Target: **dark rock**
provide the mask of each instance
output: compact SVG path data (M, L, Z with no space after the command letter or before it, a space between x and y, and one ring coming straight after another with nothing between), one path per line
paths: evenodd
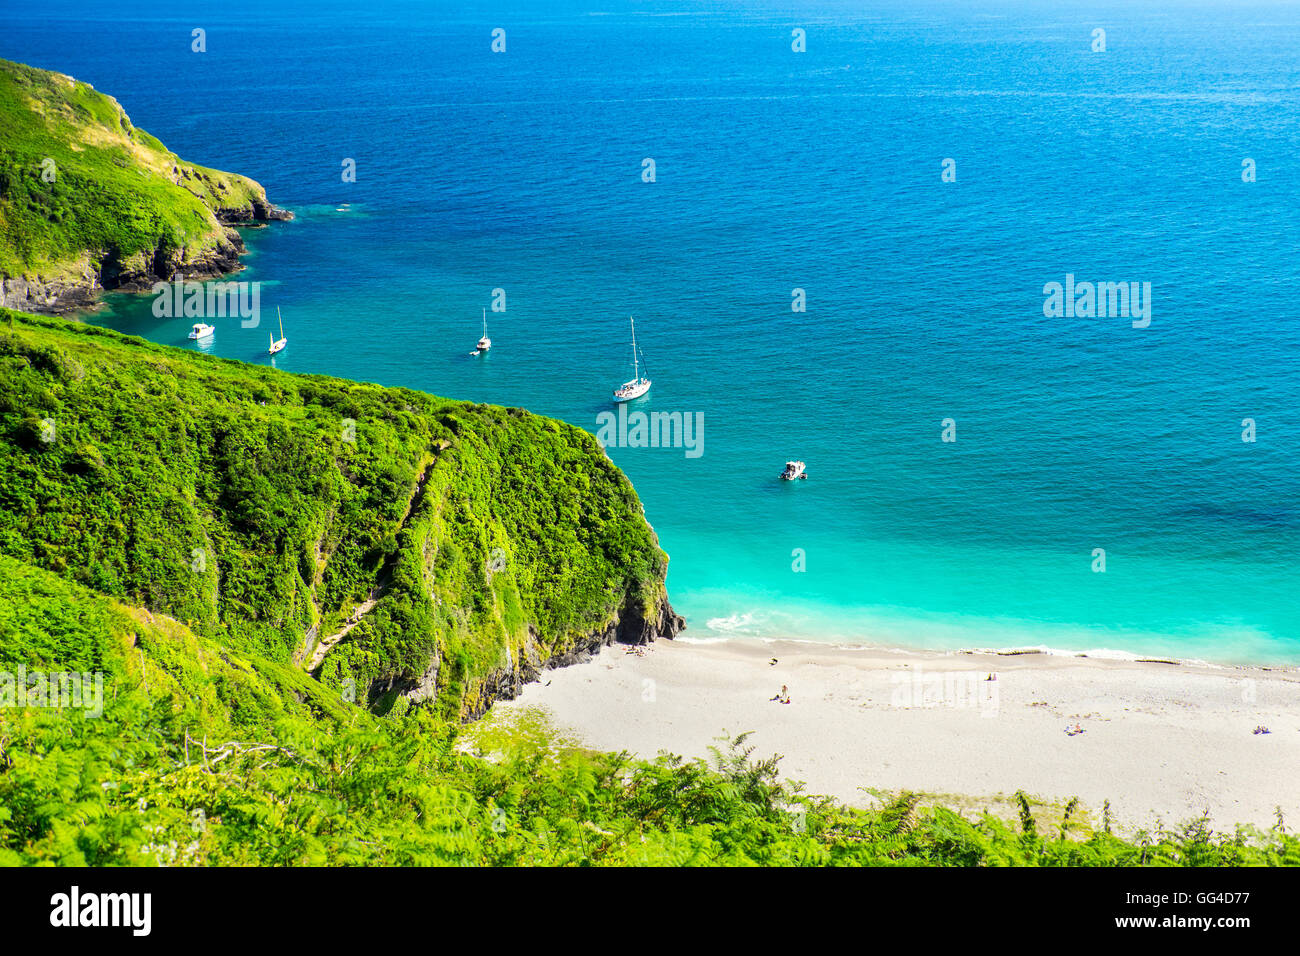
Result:
M89 253L83 272L69 277L48 280L38 276L0 277L0 306L33 313L61 314L93 308L101 291L147 292L158 281L213 279L243 270L240 258L246 251L245 243L236 229L227 227L223 238L215 245L188 259L188 249L160 243L150 254L133 256L125 261L117 248ZM254 225L293 219L293 213L279 208L263 199L257 199L243 207L221 208L214 211L218 221L226 226L241 224Z
M294 218L294 213L275 206L264 199L255 199L247 205L236 207L222 207L214 210L218 220L224 224L229 225L256 223L263 223L271 221L288 221Z
M672 639L686 627L684 619L673 611L665 593L655 608L653 620L647 620L639 607L627 607L602 630L585 636L568 649L546 657L536 642L536 635L531 633L524 650L524 659L496 672L484 680L479 698L471 702L463 715L465 721L475 720L483 716L495 701L518 698L525 685L538 680L543 671L591 661L605 647L616 643L628 645L645 645L659 638Z

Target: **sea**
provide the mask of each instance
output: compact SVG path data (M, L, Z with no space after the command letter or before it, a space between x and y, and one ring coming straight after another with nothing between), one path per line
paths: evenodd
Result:
M152 297L114 295L84 320L164 343L264 365L278 307L289 344L274 365L523 408L599 432L615 387L632 377L631 315L653 388L627 410L693 425L691 446L670 426L654 448L618 431L608 453L632 480L670 561L668 591L692 641L803 640L918 649L1016 649L1233 663L1300 664L1300 330L1296 291L1300 229L1300 5L1260 2L929 0L566 0L172 3L49 1L0 8L0 56L72 75L117 98L134 121L188 161L253 176L296 220L245 233L249 254L239 280L260 283L260 324L220 317L210 342L187 341L192 318L155 316ZM786 460L805 461L807 480L779 481ZM472 356L485 311L491 352Z

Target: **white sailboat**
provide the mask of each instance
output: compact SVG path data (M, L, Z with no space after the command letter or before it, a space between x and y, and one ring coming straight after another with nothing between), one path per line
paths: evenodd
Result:
M491 340L486 333L486 311L484 307L483 312L483 332L482 336L477 343L476 348L478 352L488 351L491 347Z
M268 353L269 355L273 355L279 352L287 345L287 341L284 335L282 318L279 307L277 305L277 316L279 320L280 339L271 338Z
M632 333L632 349L634 365L634 377L613 392L614 402L624 402L633 400L647 394L652 384L650 379L641 373L641 367L643 363L639 361L639 354L636 344L634 318L630 317Z

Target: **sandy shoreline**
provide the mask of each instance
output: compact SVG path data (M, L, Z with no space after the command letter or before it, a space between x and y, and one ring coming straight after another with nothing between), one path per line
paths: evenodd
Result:
M659 641L639 656L615 645L588 663L547 672L516 700L494 706L501 718L536 709L585 746L652 757L661 750L701 757L720 734L752 731L758 755L781 753L783 775L806 782L807 789L865 806L875 799L861 788L952 795L949 804L977 808L1020 790L1058 804L1075 795L1095 817L1109 798L1113 816L1125 830L1181 822L1206 812L1217 829L1245 822L1268 828L1280 805L1289 827L1300 826L1300 669L1141 662L1038 654L935 653L744 640L711 644ZM789 706L770 700L784 684L790 688ZM1253 734L1259 724L1272 733ZM1068 735L1077 723L1084 733Z

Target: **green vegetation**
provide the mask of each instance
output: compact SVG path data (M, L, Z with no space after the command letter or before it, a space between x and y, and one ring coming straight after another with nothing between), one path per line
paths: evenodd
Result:
M432 692L447 717L482 711L490 682L583 647L613 627L637 638L668 613L663 583L667 565L631 486L586 431L519 411L447 401L415 392L312 376L293 376L158 346L93 327L2 312L15 321L11 329L0 319L0 552L126 602L172 616L207 638L280 664L313 663L322 682L385 711Z
M152 275L159 260L172 266L198 262L232 240L217 215L224 210L251 220L254 205L265 202L264 190L254 180L185 163L145 131L136 129L115 100L70 77L0 59L0 278L37 275L48 278L103 268L114 274Z
M310 864L1161 865L1300 864L1300 842L1282 829L1212 834L1203 821L1126 840L1090 823L1071 805L1049 819L1019 795L1020 823L923 805L915 794L890 795L879 810L852 809L779 780L776 759L756 759L743 736L722 742L709 763L666 756L649 763L557 745L553 731L533 720L468 734L460 719L483 709L495 682L618 626L648 627L668 616L662 582L666 564L628 483L585 432L528 414L321 377L291 375L157 346L101 329L0 311L0 670L102 672L103 716L75 707L0 707L0 864ZM359 604L364 613L309 674L320 636L340 631Z

